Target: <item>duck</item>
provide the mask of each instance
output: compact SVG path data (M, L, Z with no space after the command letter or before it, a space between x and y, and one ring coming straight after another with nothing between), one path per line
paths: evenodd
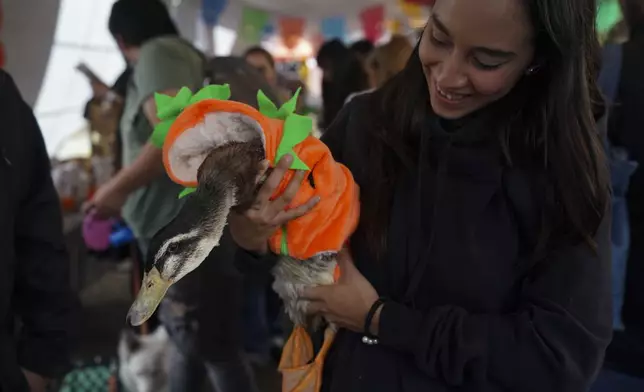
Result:
M207 87L193 96L188 89L183 89L174 97L155 95L161 121L152 136L153 143L162 148L165 171L172 180L187 187L179 197L187 197L178 215L156 235L164 240L152 239L153 255L148 261L141 288L128 313L131 325L141 325L151 316L170 286L197 268L221 241L230 212L243 213L251 208L258 191L271 171L262 171L262 163L268 161L273 165L288 153L294 158L290 169L273 196L283 192L296 170L307 170L307 176L290 206L300 205L316 194L321 201L305 215L284 225L269 239L269 248L280 257L272 271L274 278L273 289L283 301L285 311L295 327L284 348L279 368L283 376L283 391L295 391L312 382L319 387L323 362L337 330L336 326L318 317L307 317L307 302L298 298L303 288L334 284L339 275L336 255L356 228L359 215L359 190L349 170L335 161L327 147L311 133L312 119L294 113L298 94L278 109L260 90L258 94L259 111L248 105L230 100L229 85ZM323 346L315 357L308 331L319 329L321 325L326 325Z

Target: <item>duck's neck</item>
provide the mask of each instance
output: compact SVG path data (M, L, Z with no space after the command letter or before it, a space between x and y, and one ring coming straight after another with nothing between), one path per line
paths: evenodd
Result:
M218 246L227 222L228 216L231 210L237 203L236 197L237 191L237 187L231 183L222 183L218 186L198 189L198 197L205 206L204 211L206 216L203 217L204 229L210 241L207 245L213 247Z

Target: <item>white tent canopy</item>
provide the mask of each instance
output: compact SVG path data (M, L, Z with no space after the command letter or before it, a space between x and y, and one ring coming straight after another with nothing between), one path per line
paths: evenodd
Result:
M79 62L84 62L107 83L112 83L124 68L124 62L107 28L109 13L114 0L47 0L48 7L42 7L40 0L22 0L13 2L5 10L7 23L3 36L7 51L7 69L15 78L27 101L32 104L44 135L50 154L54 153L68 136L76 133L84 126L83 107L92 94L86 79L74 69ZM332 16L346 16L350 39L361 38L361 29L358 17L361 10L372 5L385 4L389 15L397 12L395 0L231 0L220 18L220 25L212 31L205 28L201 22L200 14L201 0L165 0L183 35L203 50L212 45L216 54L225 55L244 50L243 44L235 45L237 28L245 5L265 10L276 17L283 16L304 17L307 21L306 35L311 36L318 33L318 27L322 18Z

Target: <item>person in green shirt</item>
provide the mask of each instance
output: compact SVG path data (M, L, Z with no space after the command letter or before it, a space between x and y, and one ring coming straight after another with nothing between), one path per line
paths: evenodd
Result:
M182 188L169 179L162 165L162 151L149 141L154 127L159 121L156 115L155 92L174 96L184 85L195 91L202 86L205 74L203 55L187 42L180 38L167 10L160 0L119 0L114 3L109 21L109 29L133 72L126 92L124 112L121 120L122 154L122 168L112 179L99 189L85 207L86 211L92 210L100 216L113 216L121 214L136 236L142 254L146 257L155 249L149 249L152 237L176 216L182 204L178 196ZM240 315L218 302L209 300L210 294L190 288L177 285L173 292L169 292L159 311L159 318L168 331L173 344L171 359L172 364L169 377L170 391L198 391L206 373L215 388L221 392L253 392L257 390L250 369L236 344L225 343L225 348L209 345L210 341L235 342L234 336L227 332L218 333L208 329L209 317L227 320L231 328L221 328L220 331L233 331ZM186 327L191 325L202 325L199 331ZM199 279L199 274L192 274L194 279ZM176 309L185 309L179 314ZM215 260L222 263L227 260Z

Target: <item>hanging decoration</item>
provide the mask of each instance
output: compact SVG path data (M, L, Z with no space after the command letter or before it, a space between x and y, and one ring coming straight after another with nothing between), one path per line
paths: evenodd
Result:
M286 17L282 17L279 21L280 35L284 44L286 48L290 49L294 49L299 43L304 34L305 22L303 18Z
M411 4L422 6L433 6L435 0L404 0L406 3Z
M247 44L251 45L260 43L263 35L263 33L269 20L269 15L264 11L245 6L242 11L242 17L238 33L240 38Z
M422 9L420 4L411 3L406 0L399 0L399 5L401 9L405 15L411 18L417 18L421 17L422 13Z
M404 34L404 25L401 21L401 20L397 18L395 19L388 20L388 28L392 33L393 34Z
M264 40L268 39L274 35L276 31L275 25L274 21L270 18L269 18L266 23L262 32L262 40Z
M360 14L360 18L365 36L365 38L375 43L383 34L384 30L384 22L385 10L383 5L378 5L364 9Z
M415 3L411 3L407 0L398 0L398 4L404 16L405 16L408 27L412 29L422 28L426 22L426 15L425 13L426 7L420 5Z
M225 9L227 5L228 1L226 0L202 0L202 16L203 20L207 26L213 27L217 25L219 18L221 14Z
M341 16L336 17L332 17L326 18L321 21L321 25L320 29L324 40L329 40L337 38L345 42L346 38L346 19Z

